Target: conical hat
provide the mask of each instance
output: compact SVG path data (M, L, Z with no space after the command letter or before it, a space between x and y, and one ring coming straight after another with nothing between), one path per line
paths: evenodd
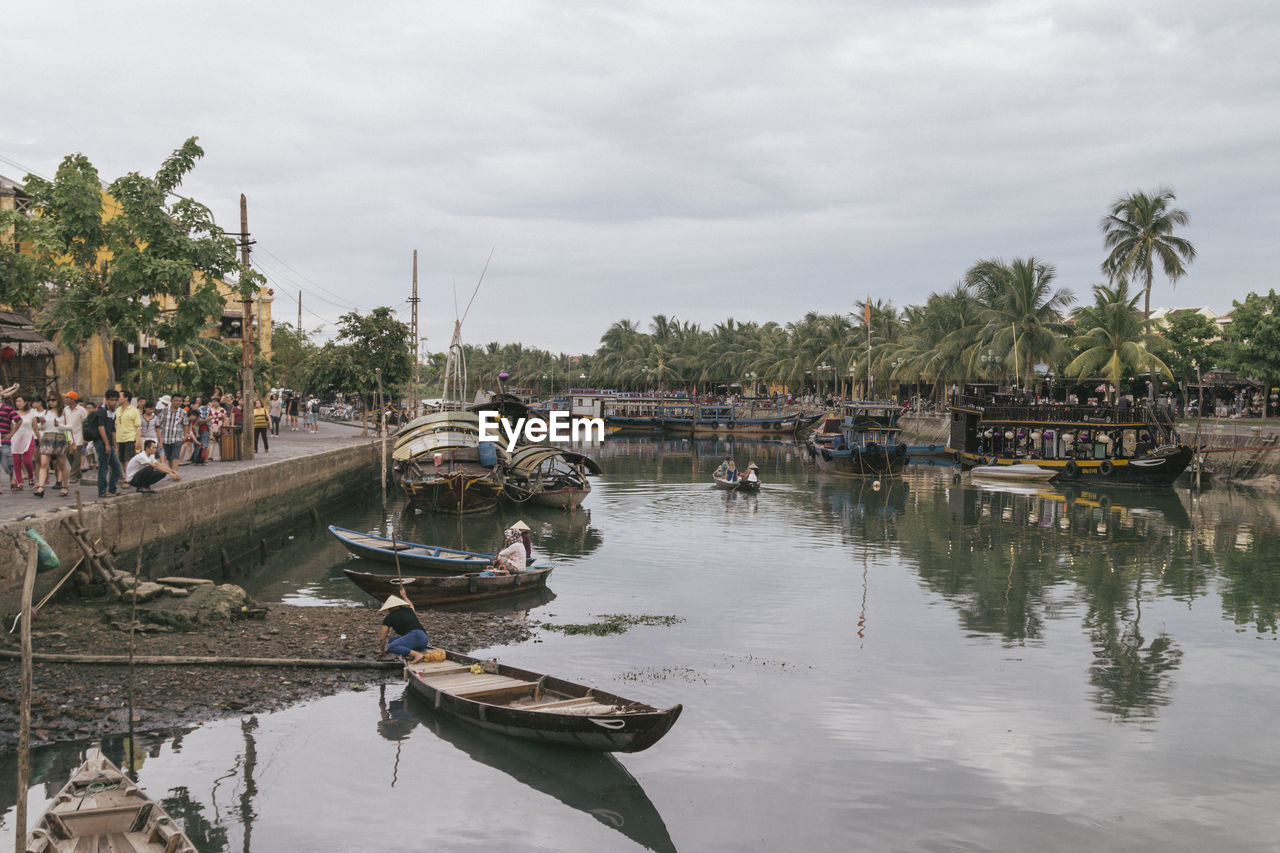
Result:
M512 524L511 529L524 532L530 531L529 527L526 523L521 520L519 520Z
M379 612L400 607L411 607L410 603L394 595L388 597L382 606L380 607Z

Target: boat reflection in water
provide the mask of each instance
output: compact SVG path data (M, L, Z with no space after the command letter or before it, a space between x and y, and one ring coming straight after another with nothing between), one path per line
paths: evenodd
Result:
M379 733L388 740L403 741L418 724L425 727L476 761L505 773L517 781L588 815L646 848L660 853L676 850L663 819L638 782L613 755L596 751L562 748L515 738L495 736L443 715L432 713L429 705L405 687L399 698L380 703Z

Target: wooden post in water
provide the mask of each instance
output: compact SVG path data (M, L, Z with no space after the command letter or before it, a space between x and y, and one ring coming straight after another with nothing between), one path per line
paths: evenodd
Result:
M381 486L384 503L386 499L387 475L387 459L386 452L387 436L385 406L382 402L382 373L380 368L375 369L377 381L379 402L380 400L381 450L380 454L381 466Z
M22 657L20 681L20 722L17 748L18 757L17 797L15 823L15 850L20 853L26 850L27 819L26 809L30 772L30 759L29 750L31 719L32 675L31 609L37 566L38 547L35 540L29 539L21 602L21 653Z

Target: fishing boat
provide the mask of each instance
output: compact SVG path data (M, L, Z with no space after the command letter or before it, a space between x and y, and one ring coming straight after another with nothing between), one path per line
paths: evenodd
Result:
M376 599L385 600L388 596L405 594L416 608L476 601L517 594L545 586L555 564L545 559L537 559L521 572L483 576L477 572L448 576L428 576L381 574L344 569L344 574L358 587Z
M969 386L964 394L954 394L948 404L952 415L949 445L962 468L1032 464L1056 472L1056 483L1079 481L1091 485L1170 485L1189 466L1194 450L1181 440L1169 412L1144 402L1121 406L1048 403L1032 399L1024 392L993 393L978 386Z
M528 501L538 505L570 510L575 509L581 505L591 490L588 474L598 475L601 471L600 466L589 457L581 453L543 445L529 445L515 451L505 466L504 475L504 494L510 499L521 503Z
M457 574L481 570L491 562L493 555L390 539L337 526L331 524L327 529L350 552L361 557L391 564L399 563L402 568Z
M821 472L842 476L881 478L900 475L910 456L907 446L901 442L902 427L897 423L902 409L894 401L857 401L843 404L843 415L840 434L830 445L820 444L811 436L807 446L811 457Z
M132 851L136 853L196 853L197 849L176 822L111 761L95 748L53 800L27 836L25 851L29 853L71 853L81 851Z
M712 477L714 487L721 490L752 493L759 492L761 484L758 480L752 482L740 477L739 479L731 481L713 472Z
M491 661L487 662L447 650L445 661L406 663L405 674L411 690L423 698L434 711L446 714L493 732L529 740L608 752L639 752L655 744L673 726L682 711L681 704L662 709L573 682Z
M1036 464L1024 463L1017 463L1005 465L986 465L973 467L970 471L971 477L998 480L1030 482L1046 482L1058 476L1062 472L1049 468L1045 468Z
M462 514L490 510L495 507L503 489L502 460L504 455L494 442L479 441L479 419L476 413L467 411L444 411L422 416L405 425L397 432L393 453L393 477L414 504L430 510Z

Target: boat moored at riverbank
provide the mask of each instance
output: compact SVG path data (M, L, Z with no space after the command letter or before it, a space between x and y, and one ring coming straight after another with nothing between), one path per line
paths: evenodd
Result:
M824 436L831 436L830 443L821 442L811 435L807 444L808 452L821 472L840 476L881 478L900 475L909 458L908 448L901 440L902 427L898 424L901 408L893 401L857 401L844 404L839 436L824 430Z
M502 450L493 442L479 440L479 416L470 411L446 411L425 415L406 424L397 434L392 454L394 479L409 498L420 507L436 511L462 514L490 510L496 505L503 489Z
M1022 393L954 395L949 405L952 416L949 446L961 467L1032 465L1053 471L1057 482L1085 481L1096 485L1170 485L1190 464L1194 450L1182 441L1168 412L1144 402L1123 406L1059 404L1027 401Z

